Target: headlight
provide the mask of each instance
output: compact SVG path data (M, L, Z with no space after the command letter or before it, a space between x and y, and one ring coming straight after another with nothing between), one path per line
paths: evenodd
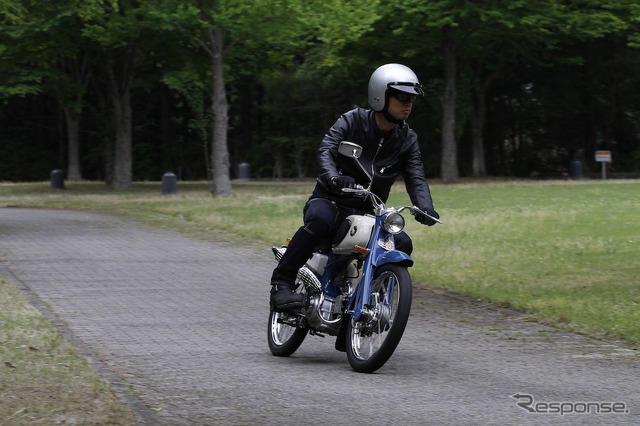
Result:
M384 219L383 226L385 230L392 234L397 234L401 232L405 226L405 222L403 216L398 213L391 213Z

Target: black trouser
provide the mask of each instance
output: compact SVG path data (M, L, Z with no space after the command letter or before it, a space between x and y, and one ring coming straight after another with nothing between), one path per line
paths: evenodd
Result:
M298 229L291 240L285 253L272 274L271 284L280 283L294 284L298 269L302 267L312 254L314 249L321 240L332 240L340 225L347 216L355 214L361 215L368 212L340 205L325 198L313 198L306 203L303 211L304 225ZM411 255L413 248L411 239L406 233L402 232L395 236L396 249Z

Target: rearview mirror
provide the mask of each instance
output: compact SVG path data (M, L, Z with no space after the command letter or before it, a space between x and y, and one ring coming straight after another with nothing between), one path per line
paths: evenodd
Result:
M351 157L356 159L359 158L362 152L362 147L355 143L347 141L342 141L339 146L339 153L346 156Z

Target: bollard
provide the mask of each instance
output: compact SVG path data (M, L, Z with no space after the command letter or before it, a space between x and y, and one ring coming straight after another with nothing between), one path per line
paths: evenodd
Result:
M583 171L583 165L582 161L577 160L573 160L570 164L570 177L573 179L582 179L584 178Z
M63 172L59 169L54 169L50 174L50 178L51 188L54 189L65 189Z
M175 194L177 191L177 179L175 174L171 172L166 172L162 177L162 184L161 193L164 195L171 194Z
M238 164L238 179L250 179L250 164L246 162L245 162Z

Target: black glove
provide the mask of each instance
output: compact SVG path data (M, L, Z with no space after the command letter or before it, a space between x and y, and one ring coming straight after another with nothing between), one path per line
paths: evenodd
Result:
M415 219L419 222L423 224L428 226L432 226L436 224L437 222L427 216L419 213L415 215ZM432 208L434 207L422 207L421 210L432 216L437 219L441 218L440 217L438 213Z
M338 176L330 178L330 184L332 189L338 191L345 188L355 189L357 185L355 179L349 176Z

